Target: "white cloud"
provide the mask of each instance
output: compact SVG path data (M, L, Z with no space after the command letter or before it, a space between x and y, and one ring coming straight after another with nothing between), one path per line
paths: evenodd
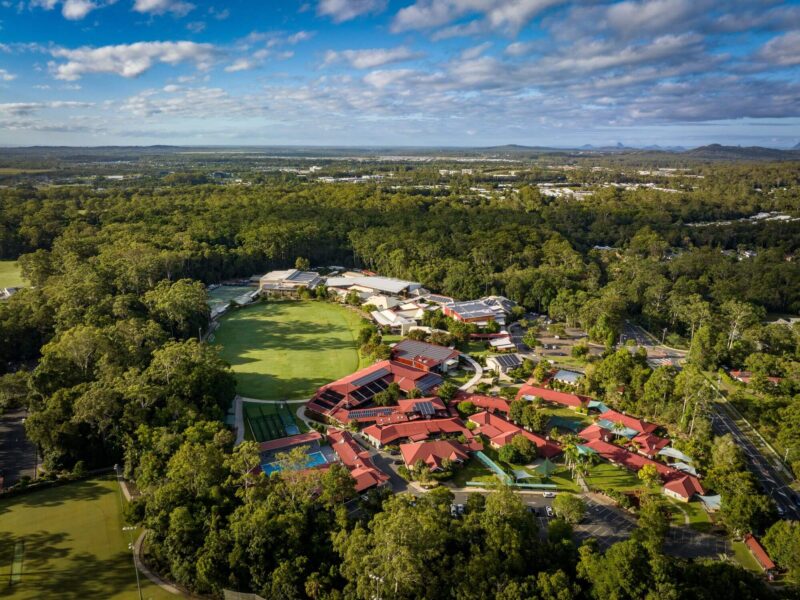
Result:
M376 14L382 12L387 7L387 0L320 0L317 9L317 13L321 16L327 16L337 23L348 21L365 14Z
M12 115L16 116L27 115L46 109L70 109L89 108L94 106L94 103L67 101L52 101L50 102L28 102L0 103L0 114Z
M245 58L240 58L235 61L231 64L225 67L225 72L239 72L243 71L250 70L258 66L256 62Z
M292 45L311 39L314 35L314 32L304 31L302 30L290 35L286 39L286 43Z
M774 65L785 66L791 66L800 64L800 31L793 31L774 38L764 44L757 54L760 59Z
M496 29L507 30L515 33L535 16L551 6L562 4L567 0L417 0L414 4L399 10L393 21L392 28L394 32L431 29L445 25L469 15L483 15L483 29ZM446 37L477 33L479 27L474 23L452 27Z
M92 11L98 8L98 5L88 0L65 0L65 1L62 7L62 15L69 20L80 20L84 18Z
M147 71L156 63L175 65L185 62L193 62L198 69L209 68L217 54L214 46L186 41L176 42L140 42L129 44L106 46L94 48L84 47L73 49L58 48L50 51L55 58L67 59L65 63L51 63L50 67L57 79L71 81L79 79L85 74L98 73L111 73L126 77L136 77Z
M7 82L12 81L16 79L16 75L11 73L5 69L0 68L0 81L4 81Z
M133 10L137 12L151 14L160 15L171 13L179 17L185 16L195 8L193 4L179 0L135 0Z
M193 33L198 34L203 32L206 28L206 23L202 21L194 21L187 24L186 28Z
M525 55L529 53L536 45L532 42L515 42L510 44L506 47L505 52L507 55L516 57Z
M32 8L40 8L46 10L52 10L61 3L61 13L64 18L70 20L83 20L90 12L113 4L117 0L102 0L98 2L91 0L31 0L28 5Z
M406 47L400 45L400 47L385 49L373 49L330 51L326 53L323 66L327 66L343 60L348 63L351 67L358 69L370 69L385 65L419 58L421 55L412 51Z
M220 88L199 87L195 88L177 88L177 86L168 86L163 89L163 93L157 90L146 90L128 98L120 105L120 109L140 117L154 117L160 115L189 118L204 118L231 115L253 115L263 113L267 107L264 100L251 95L241 96L231 96L227 91Z

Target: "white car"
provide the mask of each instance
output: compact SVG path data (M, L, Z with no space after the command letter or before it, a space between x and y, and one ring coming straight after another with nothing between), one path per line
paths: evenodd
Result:
M555 498L556 496L557 495L553 492L548 491L543 493L543 497L546 498Z
M550 518L551 518L554 516L554 512L551 506L546 506L545 508L547 516Z

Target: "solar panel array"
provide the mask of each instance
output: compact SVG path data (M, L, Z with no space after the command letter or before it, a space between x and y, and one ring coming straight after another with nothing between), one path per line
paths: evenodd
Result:
M373 398L377 394L387 389L389 384L388 377L376 381L372 381L362 386L355 390L350 392L350 396L359 404L365 403Z
M343 395L335 391L336 390L326 389L315 401L322 406L329 409L336 405L340 401L343 399Z
M390 374L389 370L385 368L382 368L365 375L358 379L351 382L354 387L360 387L382 378Z
M436 361L443 361L449 358L453 351L452 349L445 347L414 340L407 339L398 343L394 348L394 352L402 357L412 359L418 357L430 358Z
M436 411L431 401L422 401L414 404L414 410L424 416L434 415Z
M442 382L442 378L438 374L429 373L420 379L416 381L416 386L421 392L425 393L432 388L438 385Z
M386 408L371 408L354 410L349 412L349 417L354 418L367 418L390 415L394 412L394 408Z
M500 355L492 357L495 360L502 366L506 368L513 368L522 364L522 362L517 355L512 354L510 355Z

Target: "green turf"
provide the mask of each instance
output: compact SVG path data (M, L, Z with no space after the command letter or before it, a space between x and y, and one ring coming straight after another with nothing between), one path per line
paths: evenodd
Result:
M71 483L64 486L29 493L0 501L0 597L21 600L52 598L71 600L100 598L112 600L135 600L139 598L129 542L129 533L122 530L121 506L124 501L115 478L106 478ZM162 600L179 598L162 590L140 575L143 599ZM18 582L10 585L19 573Z
M237 379L237 392L243 396L261 399L308 399L318 387L359 369L357 338L362 319L355 313L337 304L311 301L272 301L234 310L222 318L213 342L222 346L222 357L231 363Z
M585 481L590 488L604 490L611 489L623 492L638 490L643 488L643 484L636 474L622 467L618 467L608 462L601 462L591 467Z
M763 573L762 569L745 544L740 541L734 541L732 544L735 561L748 570L757 573Z
M278 404L270 404L250 402L243 402L243 409L247 424L245 435L246 439L261 442L294 434L287 430L287 425L295 425L301 434L308 431L308 426L296 416L297 404L289 404L284 407Z
M20 287L26 285L25 281L22 277L20 269L17 261L4 261L0 260L0 288L11 287Z

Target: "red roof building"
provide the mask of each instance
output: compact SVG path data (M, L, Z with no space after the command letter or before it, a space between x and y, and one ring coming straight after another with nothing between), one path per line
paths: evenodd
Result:
M466 394L462 393L457 396L451 402L451 406L454 410L457 404L465 401L473 403L475 407L490 412L501 412L507 414L510 409L509 403L505 398L476 394Z
M704 491L697 478L691 475L679 473L682 475L674 475L664 483L664 494L683 501L689 501L695 494L702 495Z
M308 409L324 416L331 416L341 409L349 410L370 404L375 395L387 389L390 384L396 383L405 394L416 388L424 394L431 392L442 383L442 377L438 374L410 367L391 360L384 360L320 388L307 406Z
M459 463L465 462L469 457L467 450L462 444L449 440L433 441L402 444L399 450L407 467L411 468L420 461L427 465L431 471L438 471L443 469L443 464L444 460Z
M412 441L423 441L433 436L448 435L458 435L463 434L467 440L471 440L474 435L456 418L447 418L445 419L417 420L394 424L383 427L373 425L364 429L363 433L368 440L378 448L401 439L408 439Z
M762 568L766 571L770 572L775 570L776 566L760 543L753 535L749 533L745 535L744 541L748 548Z
M650 458L654 458L659 452L661 450L670 444L670 440L660 437L650 433L640 433L630 441L639 447L636 451L641 454Z
M460 354L458 350L426 342L409 339L404 339L393 347L391 351L391 358L396 362L422 370L429 371L445 372L451 368L457 366Z
M695 494L704 494L703 489L698 479L694 476L690 475L661 463L631 452L624 448L600 439L587 441L585 446L595 451L598 455L612 463L624 466L632 471L637 472L644 466L648 464L655 466L664 485L664 492L668 495L687 502Z
M731 377L738 381L748 384L752 380L753 375L750 371L732 370L730 373ZM783 379L779 377L769 376L765 379L774 385L779 385Z
M600 419L620 424L640 433L651 433L657 429L658 429L658 425L648 422L644 420L629 416L614 410L608 410L600 415Z
M613 434L607 429L597 424L592 424L582 430L577 434L586 441L599 440L609 442L613 439Z
M448 409L442 400L435 397L413 399L399 399L397 405L384 407L373 407L348 410L341 408L329 416L342 423L356 422L361 425L371 423L379 425L385 425L404 422L421 418L443 418L449 416Z
M476 431L489 439L492 446L498 448L505 446L517 435L522 435L528 439L536 445L538 455L547 458L551 458L561 453L561 449L559 445L541 436L525 430L502 418L497 415L485 411L469 417L469 421L475 423L478 427Z
M533 385L525 384L520 389L516 397L518 399L529 399L538 398L544 401L558 404L575 409L587 406L589 401L588 397L578 395Z
M329 429L327 433L328 439L332 448L343 464L347 467L355 481L356 492L360 493L368 489L385 485L389 480L389 476L375 466L368 452L359 446L349 432L333 429Z
M313 444L318 444L322 439L322 435L316 431L309 431L309 432L286 437L263 442L259 444L259 451L263 453L266 452L273 452L279 450L286 450L295 446Z

